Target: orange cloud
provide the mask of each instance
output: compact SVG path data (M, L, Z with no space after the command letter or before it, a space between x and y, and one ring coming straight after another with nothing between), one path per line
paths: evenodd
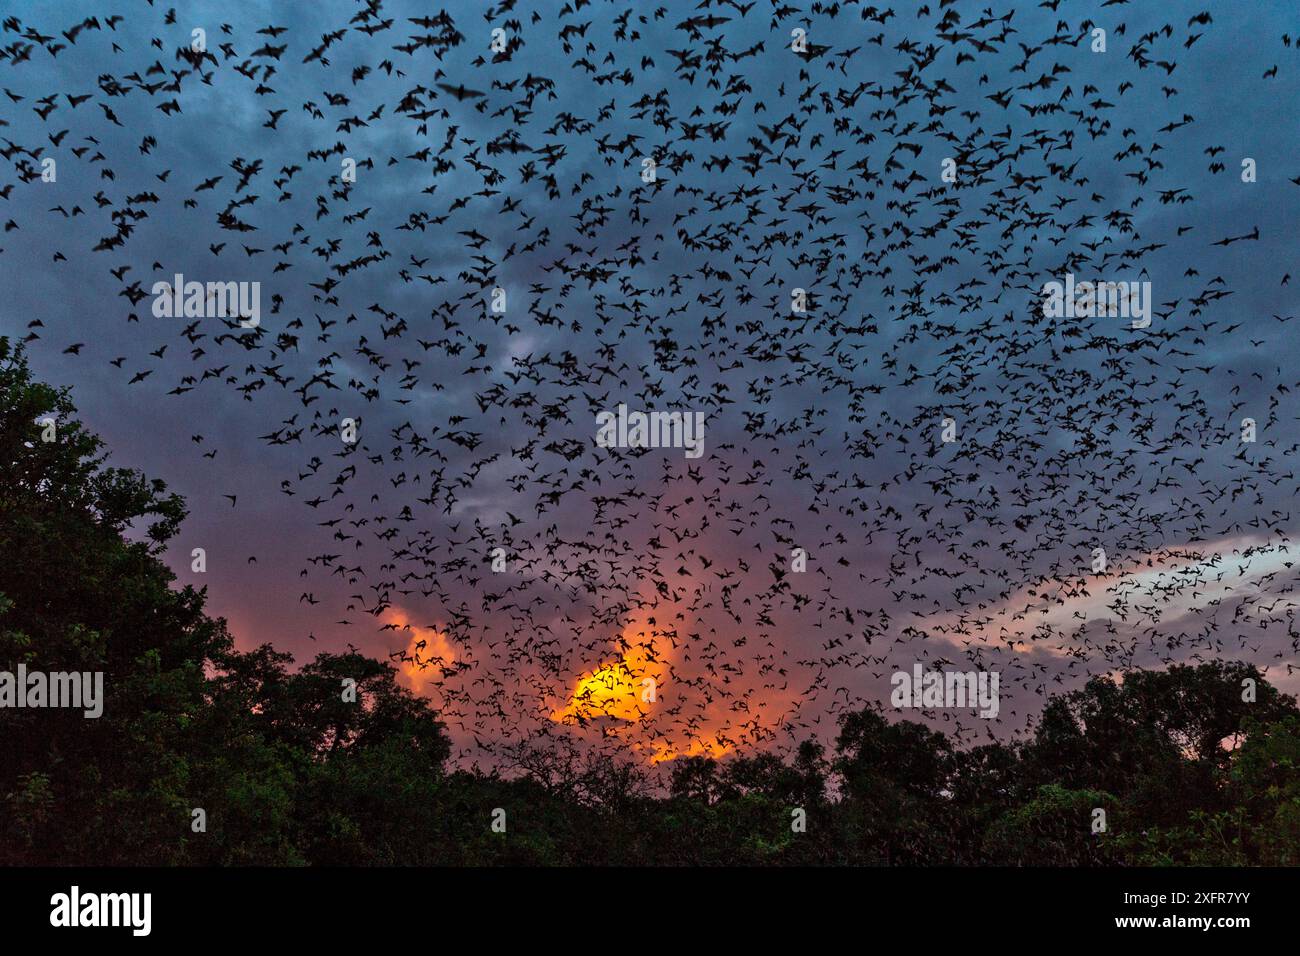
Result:
M657 694L656 682L650 677L638 679L622 660L588 672L580 677L568 706L552 714L552 719L561 723L574 718L580 723L603 716L612 717L627 721L639 721L647 714Z
M421 693L432 683L439 678L447 667L455 661L455 652L446 634L432 627L424 627L412 624L409 615L400 608L390 607L383 616L384 623L410 635L402 656L398 670L403 683L416 693Z
M617 645L623 649L620 659L603 664L580 675L567 705L551 714L551 719L560 723L585 725L589 721L601 718L612 718L631 723L639 723L648 717L657 703L665 682L666 662L658 657L654 630L628 622Z
M650 761L655 764L686 757L703 756L719 759L726 755L733 749L730 745L721 743L716 738L709 740L693 740L685 750L676 750L663 746L650 756Z

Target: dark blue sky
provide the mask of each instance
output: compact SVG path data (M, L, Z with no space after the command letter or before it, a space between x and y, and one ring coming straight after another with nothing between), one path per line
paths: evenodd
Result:
M244 647L269 641L300 656L345 646L455 658L406 668L410 683L439 702L470 759L495 741L597 737L647 757L725 751L832 732L836 712L888 698L890 672L913 665L998 668L1005 700L1001 721L928 714L943 729L1006 735L1040 707L1039 696L1125 666L1213 658L1252 660L1295 692L1291 547L1297 441L1293 296L1297 58L1284 5L1059 3L1058 7L899 4L893 17L859 5L530 4L507 11L452 3L444 25L420 26L424 3L182 4L171 24L164 5L114 4L33 6L5 26L0 105L10 151L0 267L5 335L27 337L38 374L71 388L84 417L123 463L163 478L190 501L192 516L168 557L183 582L201 583ZM122 294L179 273L192 280L261 282L262 335L230 334L219 319L160 319ZM1071 270L1081 279L1150 280L1157 315L1145 331L1114 318L1044 319L1037 290ZM706 455L598 449L594 415L618 406L706 413ZM594 670L614 689L653 674L663 693L643 721L601 716L570 698ZM196 74L175 52L203 27L210 53ZM796 26L827 51L805 61L788 48ZM343 417L361 420L359 447L347 450L335 430ZM47 155L57 160L57 182L21 181ZM510 57L493 62L492 28L510 38ZM807 316L788 313L793 288L811 293ZM361 163L354 186L338 182L343 156ZM1107 29L1107 52L1091 52L1088 25ZM487 312L495 286L507 290L506 315ZM207 550L207 574L189 572L191 548ZM659 182L641 183L642 157L658 160ZM793 547L808 550L807 573L789 573ZM491 548L509 552L507 573L491 573ZM1244 417L1257 420L1258 442L1240 443ZM126 221L125 244L93 251ZM319 57L303 62L324 35L343 30ZM958 160L957 184L940 179L943 159ZM958 441L939 441L943 418L955 419ZM1241 182L1243 158L1257 161L1257 182ZM90 14L101 26L59 36ZM460 100L437 83L486 93Z

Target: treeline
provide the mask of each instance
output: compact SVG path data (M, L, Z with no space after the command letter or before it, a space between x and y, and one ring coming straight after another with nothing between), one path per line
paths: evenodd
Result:
M339 865L660 864L926 865L931 864L1159 864L1296 865L1300 857L1300 712L1249 664L1220 662L1125 674L1049 700L1029 740L963 749L929 728L867 710L845 716L831 752L810 741L787 759L761 754L725 760L681 759L671 764L671 793L655 792L641 767L565 748L563 738L516 752L517 771L506 778L449 771L450 739L428 703L398 685L391 665L356 654L319 656L301 669L269 646L238 653L224 624L204 615L202 593L179 587L156 553L178 530L186 509L160 482L105 465L101 443L78 424L68 394L33 381L20 351L0 337L0 670L104 671L105 716L85 720L79 710L0 709L0 863L9 864ZM343 700L343 679L356 681L358 704Z

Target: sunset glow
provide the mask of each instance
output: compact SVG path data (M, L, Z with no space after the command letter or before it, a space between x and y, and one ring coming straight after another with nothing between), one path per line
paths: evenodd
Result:
M411 624L409 615L400 608L389 608L383 616L384 624L394 630L410 635L400 656L398 667L400 677L413 692L422 693L457 657L444 633L434 628Z

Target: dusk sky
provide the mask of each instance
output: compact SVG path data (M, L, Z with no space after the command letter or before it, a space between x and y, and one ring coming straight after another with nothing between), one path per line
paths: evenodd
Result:
M243 649L268 642L303 661L351 645L400 665L406 685L436 702L464 764L510 765L521 747L602 746L651 766L684 754L728 754L834 736L837 714L877 701L892 718L923 719L966 741L1011 738L1049 695L1123 668L1220 659L1255 662L1282 691L1299 692L1294 561L1297 419L1296 101L1300 57L1284 4L1061 2L1044 6L747 4L530 3L526 9L405 2L221 3L11 6L0 65L5 143L0 334L25 340L38 377L65 386L117 465L138 467L188 499L191 515L165 557L181 583L202 586ZM1000 674L999 717L958 710L894 711L890 675L917 665ZM260 282L260 326L249 331L220 316L156 317L151 289L180 272L188 282ZM1042 288L1066 278L1150 283L1150 326L1116 316L1046 316ZM703 450L601 447L596 416L619 408L704 415ZM206 54L180 55L203 28ZM57 38L92 14L98 26Z

